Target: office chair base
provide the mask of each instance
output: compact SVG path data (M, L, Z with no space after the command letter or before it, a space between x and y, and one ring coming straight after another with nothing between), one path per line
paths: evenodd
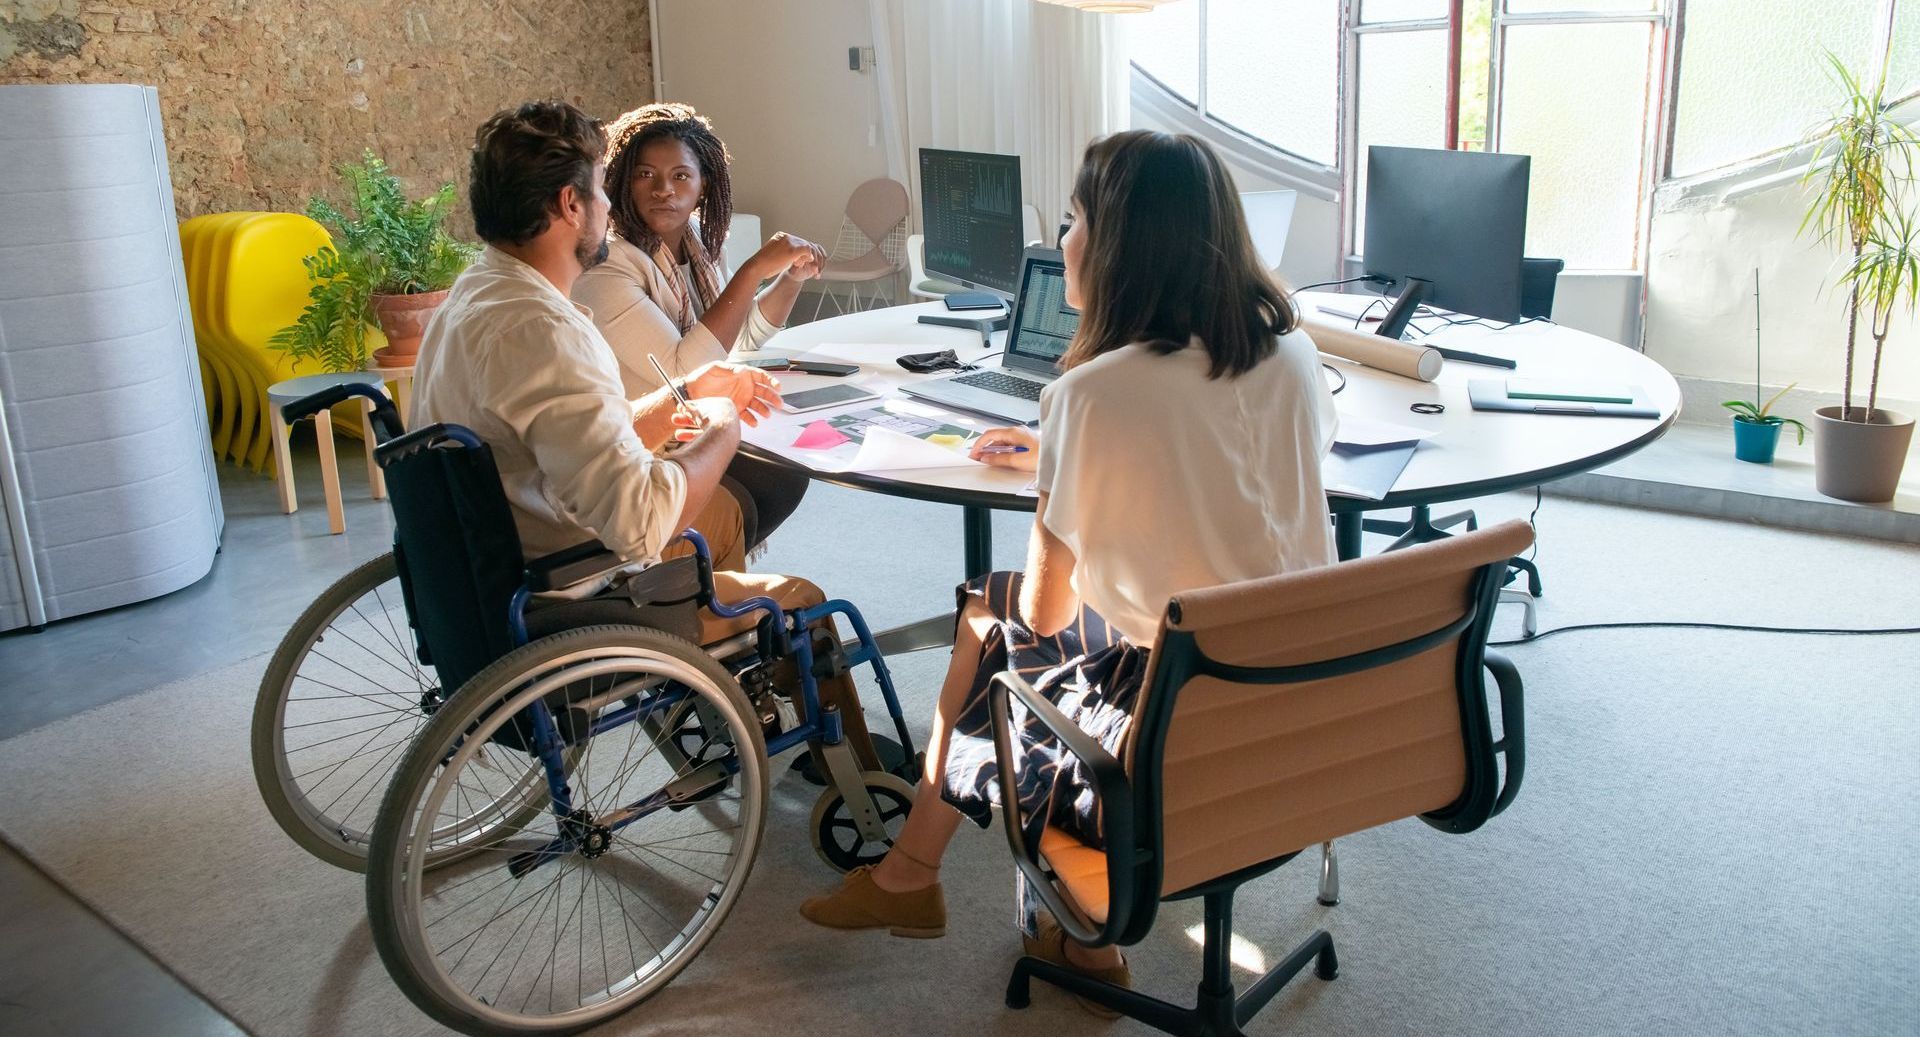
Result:
M1522 604L1524 611L1522 625L1523 637L1530 639L1537 635L1537 610L1534 596L1516 587L1508 587L1499 592L1498 604L1517 603Z
M1318 978L1328 982L1337 977L1338 963L1331 935L1318 929L1282 961L1237 996L1232 981L1229 957L1232 891L1207 894L1203 976L1194 1008L1181 1007L1034 957L1021 957L1015 964L1004 999L1009 1008L1026 1008L1031 1002L1031 980L1036 977L1084 999L1112 1009L1163 1032L1194 1037L1245 1037L1242 1027L1311 962Z

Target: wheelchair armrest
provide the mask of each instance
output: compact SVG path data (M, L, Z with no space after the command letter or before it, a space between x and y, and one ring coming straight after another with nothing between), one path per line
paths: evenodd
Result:
M1138 860L1133 841L1133 808L1131 790L1123 765L1019 675L1004 671L993 674L988 691L1004 828L1010 850L1036 892L1069 937L1089 947L1117 943L1126 930L1134 908L1135 868ZM1029 847L1019 801L1014 765L1013 733L1008 730L1010 695L1017 696L1029 712L1077 760L1091 772L1102 808L1108 887L1108 912L1104 922L1097 930L1084 924L1039 863L1037 849Z
M536 594L561 589L609 574L627 564L621 557L594 539L529 561L525 567L525 579L528 589Z
M1484 655L1484 665L1493 674L1500 693L1503 736L1496 746L1506 757L1506 767L1503 785L1490 816L1500 814L1512 802L1521 787L1525 770L1525 741L1523 684L1517 669L1504 655L1489 652Z
M368 398L373 404L371 421L380 444L401 437L405 432L397 412L391 401L380 387L369 383L350 383L330 387L283 405L281 409L283 421L291 424L357 396Z

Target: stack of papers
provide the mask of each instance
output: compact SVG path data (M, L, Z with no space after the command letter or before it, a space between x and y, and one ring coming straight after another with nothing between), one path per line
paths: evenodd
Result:
M1333 447L1322 466L1324 488L1331 495L1368 500L1380 500L1389 493L1422 441L1434 435L1429 430L1342 412Z

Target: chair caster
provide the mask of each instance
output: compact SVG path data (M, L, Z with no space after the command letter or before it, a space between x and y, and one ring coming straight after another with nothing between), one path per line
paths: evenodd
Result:
M861 778L867 793L872 799L885 835L881 840L870 840L864 837L851 809L839 789L830 788L822 793L812 812L810 831L816 853L830 866L843 873L864 865L876 864L886 855L913 804L915 787L892 773L862 772Z

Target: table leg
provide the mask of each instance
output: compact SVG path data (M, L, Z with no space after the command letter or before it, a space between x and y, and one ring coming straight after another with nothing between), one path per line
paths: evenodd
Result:
M373 401L364 397L359 397L362 407L362 431L368 469L368 476L372 498L376 500L386 499L386 490L383 473L376 459L376 440L371 416L374 408Z
M1334 515L1336 549L1339 561L1353 560L1360 557L1362 550L1362 512L1339 512Z
M875 641L883 655L889 656L951 646L954 641L956 613L949 611L918 621L887 629L875 635ZM992 543L991 510L983 507L963 506L963 537L965 577L971 579L990 571L992 564Z
M321 466L321 473L327 508L330 532L337 535L344 532L344 516L331 419L329 410L321 409L314 416Z
M992 571L992 541L991 510L985 507L963 506L963 527L965 576L969 580Z
M404 373L394 377L394 400L403 428L411 429L410 401L413 379L412 373Z

